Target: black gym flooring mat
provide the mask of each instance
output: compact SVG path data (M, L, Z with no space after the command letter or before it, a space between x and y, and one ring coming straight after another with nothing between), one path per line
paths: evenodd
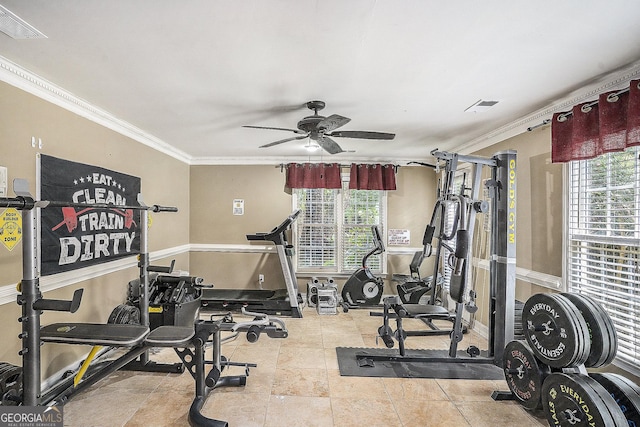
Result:
M384 361L377 361L367 360L360 367L355 355L368 355L399 356L398 349L338 347L336 349L340 373L343 376L376 377L409 378L469 379L482 380L497 380L504 379L504 373L502 369L490 363L449 362L448 351L444 350L406 350L407 357L426 357L440 359L440 361L418 362L402 360ZM468 358L467 353L459 352L461 358Z

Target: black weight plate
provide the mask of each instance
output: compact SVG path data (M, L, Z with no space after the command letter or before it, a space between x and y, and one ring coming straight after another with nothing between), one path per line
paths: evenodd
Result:
M537 358L549 366L560 368L574 366L579 354L584 353L584 341L588 341L588 334L581 328L576 319L576 315L571 312L568 300L556 296L552 294L536 294L529 298L525 304L523 312L523 318L524 334L527 341Z
M111 324L115 324L119 323L117 321L122 314L122 310L123 312L126 308L126 305L122 304L120 304L113 309L108 319L107 323Z
M582 375L576 374L553 373L545 378L542 389L542 403L549 426L569 426L580 427L584 426L625 427L626 423L617 425L600 394L591 387L591 385L579 379Z
M629 384L630 381L620 375L609 373L593 373L589 375L605 388L615 401L624 415L629 426L640 426L640 388L632 383L633 386Z
M565 298L558 294L551 294L550 298L554 299L558 305L564 308L567 317L570 318L570 323L574 326L575 346L575 351L572 358L566 362L565 367L574 367L580 364L580 359L586 359L587 355L584 353L586 352L584 341L588 342L588 335L586 340L581 339L583 332L582 324L578 321L581 317L574 306L569 304L569 301ZM561 329L559 334L563 334L563 330Z
M2 372L1 370L0 375L0 396L12 389L14 389L18 386L22 386L21 385L22 368L14 365L3 366Z
M605 321L594 305L588 300L579 295L564 293L563 296L571 301L576 306L583 317L588 327L591 345L590 353L585 363L585 367L600 367L605 360L610 352L610 344L609 334L606 328Z
M559 294L554 294L553 297L561 304L567 308L568 315L573 316L576 327L576 350L575 359L566 366L568 367L576 367L584 364L590 354L591 342L589 338L589 332L588 325L576 306L567 298Z
M622 426L626 427L628 426L626 418L615 400L607 390L599 383L594 379L585 374L575 375L575 380L586 386L590 386L601 398L612 417L615 426Z
M541 395L542 385L546 376L550 374L550 368L546 365L536 359L533 352L525 341L513 341L508 343L505 349L503 366L505 374L505 379L512 393L525 408L533 410L541 408Z
M608 348L602 349L607 351L602 351L602 358L592 367L598 367L605 366L611 363L617 354L618 342L616 329L612 319L602 305L595 299L586 295L579 295L584 300L590 302L595 309L594 311L600 314L600 318L604 322L606 334L604 334L604 338L608 336Z

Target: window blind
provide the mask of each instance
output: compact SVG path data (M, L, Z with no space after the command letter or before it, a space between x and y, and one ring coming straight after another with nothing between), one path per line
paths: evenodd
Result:
M295 208L301 209L302 213L295 224L297 269L301 272L340 273L350 274L361 266L363 256L373 248L373 236L371 230L371 225L377 225L384 236L384 210L386 201L385 192L376 190L348 190L348 180L343 182L342 190L320 189L295 189ZM370 257L367 264L375 274L382 273L383 255Z
M615 323L619 342L618 359L636 367L640 361L640 332L638 325L640 317L640 150L636 146L622 152L610 153L588 160L569 162L569 190L567 248L567 285L570 292L585 294L598 300L605 308Z

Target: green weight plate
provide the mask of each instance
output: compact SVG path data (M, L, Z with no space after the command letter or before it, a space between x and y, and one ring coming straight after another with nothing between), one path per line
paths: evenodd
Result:
M607 390L612 397L624 415L629 426L640 426L640 388L629 380L619 375L610 373L593 373L589 375Z
M560 368L575 366L585 362L580 360L585 351L584 346L589 344L588 332L583 319L574 312L578 311L567 299L555 294L535 294L526 301L523 311L523 318L524 334L527 341L537 358L551 367Z
M550 368L546 365L536 359L533 352L526 342L514 340L508 343L505 349L503 366L505 374L505 379L511 391L518 401L526 408L531 410L541 408L541 391L543 382L546 376L550 374Z
M549 426L571 426L576 427L591 426L614 427L627 427L626 420L615 418L607 408L607 404L617 406L613 400L597 382L584 381L583 377L588 378L586 375L576 374L553 373L545 378L542 389L542 403ZM601 387L601 392L596 391L593 386ZM603 396L608 399L603 401Z

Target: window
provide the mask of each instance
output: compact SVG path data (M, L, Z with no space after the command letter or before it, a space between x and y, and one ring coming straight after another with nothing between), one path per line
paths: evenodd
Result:
M342 189L294 189L294 207L302 211L295 225L294 233L297 240L296 254L297 260L297 271L301 272L350 274L361 266L363 256L374 247L371 226L376 224L384 236L385 220L386 195L384 191L363 190L348 190L348 175L343 180ZM381 273L384 265L384 254L370 257L367 264L374 273Z
M640 148L632 147L623 152L609 153L586 161L574 161L569 164L569 182L567 265L567 284L570 292L582 293L595 298L602 303L615 323L619 339L618 358L626 367L636 367L640 361L640 331L637 325L640 312Z

